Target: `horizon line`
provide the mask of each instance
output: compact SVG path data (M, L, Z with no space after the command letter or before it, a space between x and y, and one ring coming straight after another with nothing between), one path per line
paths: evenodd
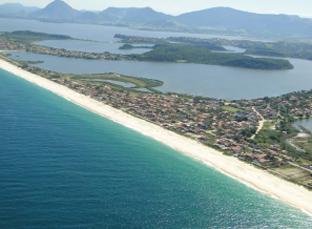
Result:
M64 0L51 0L50 3L49 3L44 6L39 6L24 4L17 1L16 2L12 2L12 3L8 2L0 3L0 7L1 5L10 4L17 4L21 5L25 7L32 7L42 9L46 8L47 6L55 1L60 1L65 3L75 10L82 11L96 12L95 13L101 12L110 8L121 8L119 9L126 8L134 8L138 9L149 8L153 10L154 11L175 17L178 16L185 14L202 11L217 8L226 8L248 13L263 15L276 15L276 16L280 15L295 16L308 19L312 19L312 15L309 16L305 15L296 14L278 13L272 13L258 12L247 10L237 8L229 6L221 6L223 5L205 8L201 8L194 10L181 12L181 13L174 14L172 13L168 13L148 5L144 6L107 6L107 7L100 10L96 10L81 8L76 8L69 3Z

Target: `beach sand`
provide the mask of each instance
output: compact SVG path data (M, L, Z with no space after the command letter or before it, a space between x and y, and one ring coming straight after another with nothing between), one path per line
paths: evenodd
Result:
M53 93L66 99L71 102L112 121L134 130L142 134L160 142L193 159L211 167L226 175L231 177L244 184L254 189L299 209L312 216L312 192L303 187L284 180L265 171L257 168L234 157L224 155L220 152L214 149L203 145L189 138L182 136L156 125L130 115L126 113L97 101L87 96L78 93L66 87L34 74L28 72L4 60L0 60L0 68L30 82L48 90Z

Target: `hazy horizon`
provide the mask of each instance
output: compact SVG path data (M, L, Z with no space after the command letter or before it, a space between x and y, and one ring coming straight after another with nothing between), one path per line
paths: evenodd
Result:
M137 0L133 1L125 0L106 0L104 4L102 0L93 0L88 2L81 0L64 0L75 9L83 10L81 9L95 11L102 10L108 7L150 7L158 11L173 15L214 7L230 7L241 10L258 13L281 14L286 14L295 15L312 18L312 13L310 9L312 8L312 1L304 0L273 0L263 0L259 6L259 1L253 0L245 1L247 0L238 0L234 1L226 0L215 0L207 2L207 0L196 0L191 2L188 0L173 0L169 2L162 0ZM0 4L9 3L20 3L26 6L32 6L43 7L53 1L53 0L31 0L0 0Z

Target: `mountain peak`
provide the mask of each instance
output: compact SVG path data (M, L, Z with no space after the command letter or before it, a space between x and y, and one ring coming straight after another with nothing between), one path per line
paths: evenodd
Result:
M53 7L62 8L66 8L74 10L71 6L64 1L62 0L54 0L54 1L47 5L45 8L55 8Z
M44 8L36 12L35 12L34 16L38 18L48 19L52 18L56 18L59 20L72 20L80 14L80 12L79 11L74 9L69 5L65 2L61 0L54 0L54 1L50 3Z
M158 12L153 9L149 7L126 7L122 8L110 7L101 12L101 17L103 21L110 22L117 22L121 24L126 24L130 22L131 23L137 25L147 24L152 25L159 25L159 22L167 22L167 20L172 19L170 16L160 12Z
M127 12L136 11L140 11L144 12L142 11L156 12L155 10L150 7L108 7L108 8L102 11L102 12L105 11L103 12L108 11L129 11Z
M241 14L239 13L245 14L249 14L249 12L229 7L211 7L213 8L209 8L200 10L187 13L182 14L179 16L182 16L192 14L220 14L224 15L231 14Z

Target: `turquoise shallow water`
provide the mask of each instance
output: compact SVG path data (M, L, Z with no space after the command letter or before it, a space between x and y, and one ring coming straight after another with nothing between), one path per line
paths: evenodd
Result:
M299 211L256 192L235 181L168 148L137 133L120 126L82 109L44 90L0 70L0 221L0 228L183 228L266 228L312 228L312 219Z

